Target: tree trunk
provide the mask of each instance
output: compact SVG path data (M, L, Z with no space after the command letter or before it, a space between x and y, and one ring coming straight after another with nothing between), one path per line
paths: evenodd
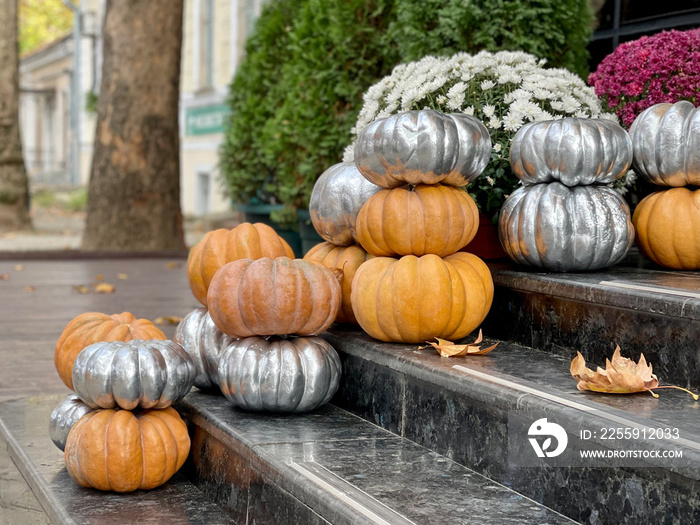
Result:
M19 89L17 23L17 0L0 0L0 231L7 231L32 228L28 211L28 181L23 159L19 127Z
M97 124L89 188L87 219L82 248L89 250L184 250L179 179L180 175L178 111L183 12L183 0L108 0L104 25L104 54L102 83L98 99Z

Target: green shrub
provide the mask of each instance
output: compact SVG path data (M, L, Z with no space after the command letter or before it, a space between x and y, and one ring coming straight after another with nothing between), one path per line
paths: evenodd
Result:
M566 68L584 78L588 73L588 53L586 48L591 32L592 13L587 0L441 0L397 1L395 18L390 27L391 36L397 44L404 61L417 60L427 55L449 56L461 51L473 53L483 50L494 52L501 50L521 50L548 60L547 66Z

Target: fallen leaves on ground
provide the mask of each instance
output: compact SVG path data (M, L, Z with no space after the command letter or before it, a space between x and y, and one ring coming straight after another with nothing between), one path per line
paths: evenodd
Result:
M0 274L0 280L10 280L11 276L9 273L4 273L6 274Z
M124 273L118 273L117 276L118 279L123 280L127 280L128 278L128 274Z
M177 316L163 316L156 318L153 322L157 325L166 325L164 324L176 325L180 323L183 319L183 317Z
M35 287L33 286L25 286L24 289L25 292L29 293L33 293L35 291Z
M98 281L102 281L104 278L103 274L99 274L96 276L96 280Z
M22 264L18 264L14 266L15 271L17 271L19 272L24 270L24 266Z
M83 294L85 294L90 293L90 289L86 286L82 285L76 285L73 287L78 293Z
M578 390L604 393L625 394L643 392L649 392L653 397L658 398L658 394L652 391L661 388L672 388L682 390L691 394L695 400L699 400L697 395L683 388L674 386L659 386L658 378L653 372L652 365L648 364L642 353L637 364L631 359L623 357L618 344L611 359L606 359L606 369L598 367L595 372L587 367L581 352L577 352L577 356L571 361L570 370L573 377L578 381L577 386Z
M178 267L182 266L182 263L171 261L167 263L167 268L171 269L176 268L180 268Z
M115 290L115 286L111 284L102 282L94 286L94 291L97 293L112 294Z
M431 346L437 350L442 357L460 357L472 355L485 355L487 354L497 347L498 343L483 349L479 346L482 341L482 331L480 330L478 337L473 343L461 344L458 345L450 341L436 337L436 342L426 342ZM424 346L417 348L420 350L427 348L429 346Z

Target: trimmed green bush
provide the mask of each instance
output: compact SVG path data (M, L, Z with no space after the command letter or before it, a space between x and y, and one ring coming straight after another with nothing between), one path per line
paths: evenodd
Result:
M234 200L240 202L285 203L287 212L276 216L277 221L292 222L296 209L306 207L315 181L325 169L341 160L344 148L353 141L351 131L363 102L362 95L367 88L391 72L395 65L428 55L450 55L457 51L521 49L548 59L548 66L564 67L581 75L587 74L587 39L590 32L591 13L586 0L365 0L272 0L263 11L246 46L246 57L235 74L229 99L232 113L221 155L221 172Z
M464 51L472 54L482 50L494 52L501 50L522 51L547 59L547 66L566 68L585 79L588 73L588 52L586 47L592 31L591 24L593 17L587 0L412 0L396 2L396 19L391 23L390 32L399 49L403 61L415 61L427 55L448 56Z

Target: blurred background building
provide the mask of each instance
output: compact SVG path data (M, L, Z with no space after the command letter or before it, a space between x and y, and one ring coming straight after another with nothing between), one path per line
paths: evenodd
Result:
M73 30L56 40L23 55L20 62L20 83L21 89L20 122L26 164L32 185L85 186L89 179L102 61L102 26L106 0L76 0L72 5L80 15ZM185 0L180 105L181 187L183 214L190 216L198 216L230 209L230 199L218 185L218 149L223 139L224 124L229 115L226 101L229 85L244 52L244 44L266 0ZM700 26L700 0L668 0L661 2L642 0L591 0L591 6L596 14L595 31L589 47L591 54L591 70L620 43L671 28L685 29Z

